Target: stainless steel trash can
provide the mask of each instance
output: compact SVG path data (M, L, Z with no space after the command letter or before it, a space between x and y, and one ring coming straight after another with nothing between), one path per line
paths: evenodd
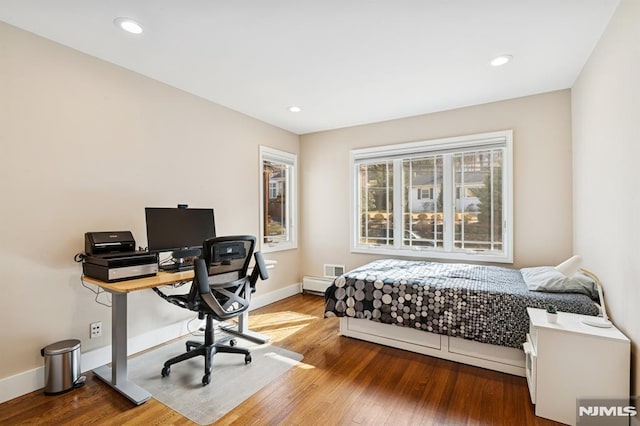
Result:
M86 377L80 375L80 340L74 339L70 339L51 344L41 349L41 354L44 358L45 366L45 382L44 393L47 395L53 395L65 392L83 385Z

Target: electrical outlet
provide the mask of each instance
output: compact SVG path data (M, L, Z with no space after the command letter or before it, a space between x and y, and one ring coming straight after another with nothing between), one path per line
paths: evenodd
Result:
M102 333L102 322L95 322L90 324L90 339L94 338L101 337Z

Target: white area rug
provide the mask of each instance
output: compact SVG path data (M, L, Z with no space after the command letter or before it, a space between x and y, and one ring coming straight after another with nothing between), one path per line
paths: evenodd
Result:
M244 355L219 353L214 356L212 367L211 384L202 387L202 377L204 373L204 357L198 357L173 365L169 377L161 378L161 371L165 361L186 351L185 342L189 340L201 340L202 338L189 336L129 360L128 367L128 375L131 380L151 393L152 397L199 424L211 424L269 383L297 364L303 357L299 354L267 344L258 345L237 337L238 346L251 349L252 363L245 366Z

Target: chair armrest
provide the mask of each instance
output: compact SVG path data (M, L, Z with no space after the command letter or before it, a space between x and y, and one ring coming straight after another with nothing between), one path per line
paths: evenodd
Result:
M200 258L195 261L194 270L194 278L198 285L199 292L202 296L202 294L210 293L208 269L205 260Z
M265 280L269 278L266 265L263 257L261 252L254 252L255 263L250 279L252 290L255 290L255 285L259 276L261 280Z

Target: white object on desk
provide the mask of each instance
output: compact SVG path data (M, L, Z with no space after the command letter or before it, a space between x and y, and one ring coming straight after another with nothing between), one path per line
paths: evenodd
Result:
M542 309L527 308L530 321L530 332L527 336L527 342L523 345L526 357L526 375L532 401L535 405L535 415L572 425L576 424L576 400L583 398L627 398L629 394L630 368L630 340L615 327L603 328L587 326L582 321L583 315L559 312L557 323L547 322L546 311Z

